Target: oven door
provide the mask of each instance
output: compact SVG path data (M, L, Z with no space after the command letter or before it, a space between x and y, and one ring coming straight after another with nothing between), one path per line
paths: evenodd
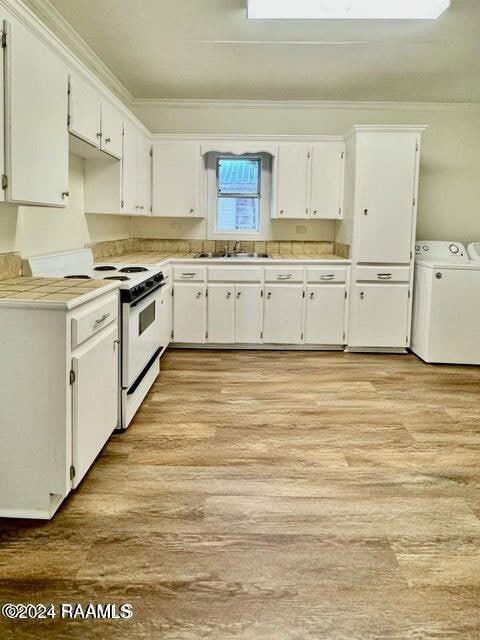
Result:
M160 301L162 288L161 287L137 302L122 304L122 318L123 322L122 333L122 387L128 389L138 378L154 355L162 346L162 326L161 317L162 309Z

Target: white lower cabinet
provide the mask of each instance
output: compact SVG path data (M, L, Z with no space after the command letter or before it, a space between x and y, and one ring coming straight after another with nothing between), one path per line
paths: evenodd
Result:
M260 344L263 340L264 295L264 287L260 284L243 284L235 286L235 342L239 344Z
M178 343L187 343L198 344L205 343L207 338L207 308L206 283L182 282L175 284L174 293L174 341Z
M167 348L171 340L171 336L173 327L173 306L172 285L170 284L163 288L160 298L160 320L161 326L160 330L161 344L163 348Z
M299 344L303 342L304 297L305 293L303 284L296 284L280 285L273 284L265 286L264 340L268 344Z
M345 284L336 285L330 284L328 285L311 285L307 287L305 320L305 344L332 345L342 345L345 341Z
M404 348L408 342L409 284L397 284L355 283L352 288L352 297L350 307L349 338L348 345L354 347Z
M73 418L72 422L73 452L73 464L75 475L72 481L72 487L76 488L118 424L118 388L119 382L118 353L118 329L116 324L92 340L89 340L84 348L79 348L72 360L72 369L75 375L75 379L72 389Z
M208 339L210 343L227 344L235 342L235 286L232 284L210 284L208 290Z

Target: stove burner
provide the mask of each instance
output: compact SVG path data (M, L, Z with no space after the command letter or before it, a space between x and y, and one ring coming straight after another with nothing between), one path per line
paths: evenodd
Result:
M88 280L92 279L90 276L86 275L67 275L69 276L65 276L64 279L83 279Z
M115 271L117 270L116 267L112 266L104 265L106 266L99 266L94 268L94 271L100 271L98 272L107 271Z
M112 280L125 281L129 281L130 279L129 277L125 276L108 276L110 277L105 277L104 280Z
M127 273L134 273L147 272L148 270L147 268L143 267L137 267L134 266L130 267L125 267L121 269L120 268L120 272Z

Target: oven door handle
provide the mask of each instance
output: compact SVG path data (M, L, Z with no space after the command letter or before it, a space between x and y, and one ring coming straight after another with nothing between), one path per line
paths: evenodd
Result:
M161 282L155 287L151 289L139 298L130 304L130 308L135 308L133 307L139 306L137 305L155 292L167 285L167 282Z

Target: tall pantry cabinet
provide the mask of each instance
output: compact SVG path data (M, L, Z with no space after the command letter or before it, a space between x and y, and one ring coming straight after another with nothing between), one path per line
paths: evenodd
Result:
M352 350L372 349L403 350L410 345L414 248L416 224L421 136L426 127L420 126L356 126L347 134L346 147L344 218L338 225L336 241L351 245L352 273L350 296L350 313L347 344Z

